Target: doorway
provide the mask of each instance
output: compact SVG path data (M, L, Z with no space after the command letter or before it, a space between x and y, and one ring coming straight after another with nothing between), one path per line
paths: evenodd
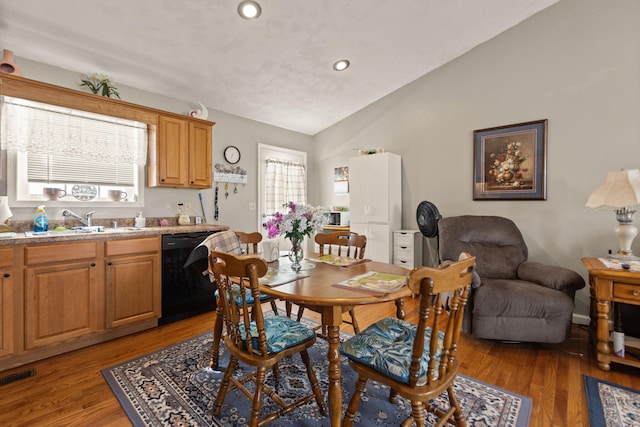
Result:
M284 162L294 162L302 165L305 172L305 177L304 184L305 194L307 194L307 180L306 176L307 166L307 153L300 151L264 144L258 144L258 230L265 230L262 225L266 214L272 213L266 204L269 197L272 201L274 196L267 193L270 191L267 187L266 177L267 169L267 160L272 159L278 160ZM279 245L282 250L288 249L288 244L283 237L279 236L277 239ZM298 203L307 203L306 197L303 201L297 200Z

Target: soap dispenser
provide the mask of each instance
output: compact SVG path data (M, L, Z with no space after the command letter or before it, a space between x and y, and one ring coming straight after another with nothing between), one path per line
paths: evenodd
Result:
M135 228L144 228L146 222L144 217L142 217L142 212L140 211L136 213L138 214L137 215L134 220Z
M48 231L48 220L47 215L44 209L45 205L39 205L36 212L36 216L34 220L33 229L34 232L44 232Z

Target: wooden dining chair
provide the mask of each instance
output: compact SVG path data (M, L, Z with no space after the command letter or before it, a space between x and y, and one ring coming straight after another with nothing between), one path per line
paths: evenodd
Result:
M344 231L336 231L329 233L319 233L315 235L315 241L319 246L320 255L331 254L348 257L356 259L363 259L367 241L366 236L358 234L354 232Z
M258 245L262 240L262 234L258 232L253 232L247 233L239 231L234 231L241 247L241 251L245 254L258 254ZM219 354L220 342L223 331L223 324L221 310L218 304L217 316L214 323L214 327L212 351L212 355L210 363L210 367L213 369L218 369L219 361ZM261 303L269 302L274 314L278 315L278 309L275 301L273 297L261 293ZM219 297L219 291L216 291L215 295L218 300ZM252 297L248 295L250 302ZM237 253L237 251L233 251L232 253ZM237 291L235 296L238 296Z
M235 231L240 241L243 246L244 253L248 254L253 253L258 253L258 244L262 241L263 237L260 232L248 232Z
M263 235L259 232L246 232L236 231L236 235L237 235L242 246L245 254L258 254L258 245L263 239ZM276 304L274 298L266 295L262 295L262 302L269 301L274 314L278 315L278 309Z
M219 303L222 307L223 318L226 328L224 343L230 354L229 362L224 374L213 408L213 416L219 415L228 392L236 388L252 400L249 426L253 427L260 426L272 421L315 399L321 414L326 416L326 409L323 396L310 361L308 350L315 342L316 338L313 330L288 317L275 315L264 317L260 302L259 277L264 276L268 268L264 259L246 255L235 255L216 251L210 253L209 268L214 276L220 292ZM267 371L273 369L275 378L279 377L276 369L279 360L297 353L301 356L311 388L311 392L295 399L287 397L287 402L276 393L277 386L273 388L265 385ZM281 407L273 413L261 414L263 394ZM254 367L256 369L241 378L233 377L239 361ZM241 298L236 298L236 288L239 288ZM251 387L244 387L248 381L254 382ZM252 304L246 297L249 293L252 297Z
M319 250L320 256L331 254L363 260L367 241L366 236L347 231L336 231L329 233L320 233L316 234L314 240L319 246ZM344 306L343 313L348 312L352 321L345 321L345 323L351 324L356 334L360 332L355 314L355 310L353 306ZM320 312L320 309L313 306L305 305L300 305L298 309L297 320L301 321L305 307L313 311Z
M348 405L342 425L347 427L352 425L359 405L361 396L369 379L390 386L390 401L395 402L398 394L412 402L412 413L401 425L406 427L415 422L418 427L425 426L425 411L433 413L440 419L438 427L447 423L465 427L466 423L459 403L454 393L453 384L458 372L457 349L460 336L464 311L472 281L472 271L475 265L475 258L464 252L458 261L440 269L421 267L413 269L409 275L408 286L420 298L417 325L395 318L382 319L340 345L340 352L348 358L349 364L358 374L355 390ZM427 403L439 395L446 390L450 408L444 410Z

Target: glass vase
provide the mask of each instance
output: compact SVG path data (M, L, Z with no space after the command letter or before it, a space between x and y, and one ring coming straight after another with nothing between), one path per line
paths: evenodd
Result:
M303 239L293 237L290 238L291 244L291 248L289 252L288 256L291 262L291 269L295 271L301 270L301 264L300 264L304 257L304 251L303 253L302 243Z

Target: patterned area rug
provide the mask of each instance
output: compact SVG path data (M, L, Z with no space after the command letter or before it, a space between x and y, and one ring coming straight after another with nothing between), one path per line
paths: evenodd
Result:
M228 394L220 416L214 420L211 412L222 374L209 368L210 353L212 338L211 334L207 333L102 371L103 375L134 426L246 426L250 407L248 399L238 391ZM469 426L524 427L528 425L531 411L531 399L459 374L455 384L456 394L464 410ZM411 411L410 403L401 398L395 406L387 401L389 389L377 383L369 381L360 406L356 425L398 426ZM308 390L307 378L299 355L284 360L280 366L282 377L277 385L280 395L292 397ZM323 417L313 402L268 425L282 427L303 426L316 427L329 425L328 417ZM309 351L322 389L326 396L328 387L326 354L328 345L322 338ZM343 412L353 390L356 377L344 358L342 362L343 400ZM222 348L221 353L221 368L226 367L228 361ZM271 386L275 385L275 379L269 375L266 380ZM443 394L436 402L447 402ZM265 406L276 405L266 398Z
M640 426L640 391L584 375L584 380L589 413L590 426L597 427Z

